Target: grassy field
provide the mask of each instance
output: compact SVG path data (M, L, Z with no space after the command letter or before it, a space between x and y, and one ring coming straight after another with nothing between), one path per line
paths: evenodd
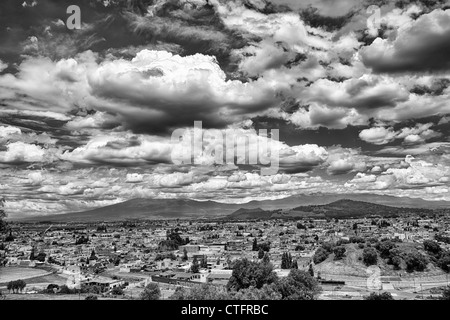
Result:
M4 267L0 268L0 285L6 285L8 282L21 279L25 280L38 277L43 276L50 274L49 271L44 270L35 268L19 267L14 266L12 267Z

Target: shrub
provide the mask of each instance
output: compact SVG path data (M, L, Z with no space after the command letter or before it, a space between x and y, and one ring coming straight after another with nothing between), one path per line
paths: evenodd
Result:
M368 296L364 297L365 300L395 300L389 292L377 293L373 292Z
M377 263L377 252L374 248L370 247L366 247L363 251L363 262L368 266L373 265Z
M158 300L161 296L161 292L159 286L155 283L151 282L145 287L143 292L140 295L140 299L143 300Z
M319 247L316 251L313 257L313 260L315 264L321 263L322 262L326 260L329 255L329 252L322 247Z
M337 260L338 260L342 259L345 255L346 250L344 246L336 246L333 251L334 255L334 259Z

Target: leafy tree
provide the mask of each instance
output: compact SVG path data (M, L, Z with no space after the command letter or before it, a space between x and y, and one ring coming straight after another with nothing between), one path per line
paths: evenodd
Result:
M267 300L281 300L282 296L277 289L278 289L275 283L270 284L266 284L260 289L252 287L238 291L234 291L230 292L230 299L239 300L256 300L260 301Z
M193 262L191 266L191 272L194 273L198 273L200 268L198 261L196 257L194 257Z
M183 253L182 259L183 261L187 261L188 259L188 254L186 248L184 248Z
M442 254L441 255L437 263L437 264L440 268L446 272L450 272L450 251L447 251Z
M321 263L322 262L326 260L329 255L329 252L325 249L323 247L319 247L316 251L313 257L313 260L315 264Z
M421 271L425 270L426 267L428 262L424 256L418 252L411 252L413 253L408 253L405 257L405 261L407 269L407 271L411 272L414 271Z
M207 263L207 259L208 258L204 257L201 259L200 266L201 268L206 269L208 267Z
M159 287L156 283L152 282L145 287L143 292L140 295L140 300L156 300L160 299L161 295L161 292Z
M378 259L377 252L373 247L365 247L363 251L363 262L368 266L376 264Z
M447 286L443 291L441 299L444 300L450 300L450 286Z
M245 258L235 262L233 269L232 275L227 285L227 289L238 291L245 288L254 287L258 289L262 288L264 284L271 284L277 280L277 276L273 270L272 264L259 262L250 261Z
M396 249L396 244L390 241L381 241L376 244L375 247L380 253L380 257L384 259L392 257L391 256L391 252L395 247Z
M278 281L277 285L278 291L281 295L283 300L314 300L321 291L320 287L317 281L307 272L296 269L292 269L288 276Z
M32 247L29 259L31 260L35 260L35 249L36 248Z
M430 240L426 240L423 242L424 248L426 251L435 255L437 255L441 253L442 249L437 242Z
M309 266L308 273L312 276L310 277L314 277L314 271L312 263L310 263Z
M346 250L344 246L338 246L333 249L334 256L334 260L339 260L343 258L345 254Z
M226 290L222 287L215 286L210 284L202 284L204 285L192 287L191 289L186 289L182 287L178 287L170 298L172 300L229 300L230 298Z
M296 226L297 226L297 229L300 229L305 230L306 228L306 226L299 222L298 222Z
M255 237L253 241L252 247L252 251L258 251L259 249L256 237Z
M263 258L265 254L263 250L261 249L263 248L259 248L258 255L258 259L262 259Z
M124 293L123 289L119 286L117 286L115 287L111 290L111 293L114 295L123 295Z
M7 289L9 292L13 291L13 293L17 293L20 291L21 293L26 286L26 282L24 280L18 279L20 280L10 281L7 285Z
M262 263L266 264L270 263L270 258L269 253L266 252L264 255L263 260L262 258Z
M281 268L284 269L290 269L292 267L293 261L292 263L292 258L290 254L290 253L286 253L288 252L282 254L281 264Z
M368 296L364 297L365 300L395 300L389 292L377 293L373 292Z

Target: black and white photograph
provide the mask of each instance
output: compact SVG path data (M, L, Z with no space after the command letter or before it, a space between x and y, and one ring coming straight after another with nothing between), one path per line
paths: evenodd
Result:
M263 317L275 316L275 307L301 306L313 299L317 309L326 300L386 300L450 300L450 0L0 0L0 305L16 301L103 300L118 304L146 300L157 310L161 305L178 318Z

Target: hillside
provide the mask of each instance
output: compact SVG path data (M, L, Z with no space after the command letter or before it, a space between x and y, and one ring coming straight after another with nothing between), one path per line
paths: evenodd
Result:
M80 222L124 220L129 219L164 219L187 218L214 218L227 217L236 220L241 215L246 219L261 217L265 220L269 215L273 218L293 218L309 216L316 217L355 217L363 215L400 213L405 214L417 212L424 212L424 209L415 210L419 208L438 209L450 208L450 202L440 201L427 201L418 199L366 194L346 194L340 195L319 193L315 194L291 196L283 199L255 201L240 204L232 203L223 203L212 201L202 201L187 199L133 199L124 202L87 211L61 214L30 217L10 217L11 220L22 221ZM240 209L246 209L251 211L236 212Z
M263 219L271 218L292 219L305 217L316 218L355 218L373 216L391 217L394 216L422 214L432 214L436 212L435 210L446 210L442 209L406 208L401 208L377 204L361 201L357 201L346 199L342 199L323 205L317 205L301 206L288 210L265 211L261 209L251 210L240 209L228 216L227 219L236 220Z

